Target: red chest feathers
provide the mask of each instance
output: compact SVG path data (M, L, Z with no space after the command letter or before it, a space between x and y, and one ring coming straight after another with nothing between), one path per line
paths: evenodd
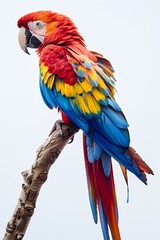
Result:
M68 85L73 85L75 84L77 80L77 76L68 60L66 55L66 51L63 47L54 45L52 44L53 45L49 45L44 48L43 49L40 53L40 63L44 62L43 63L48 67L49 72L56 75L66 83L70 84Z

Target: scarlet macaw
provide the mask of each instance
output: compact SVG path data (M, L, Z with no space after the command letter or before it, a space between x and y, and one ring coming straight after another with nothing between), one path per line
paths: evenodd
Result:
M127 183L127 170L132 171L142 182L147 183L146 173L153 174L150 168L135 151L130 145L130 140L127 121L121 109L115 99L115 84L114 71L110 62L99 53L87 50L83 37L79 33L76 27L69 17L61 14L49 11L39 11L27 14L18 20L18 27L20 28L19 37L19 42L22 49L29 54L27 47L36 49L39 57L40 77L40 90L44 101L49 108L58 108L62 115L62 119L66 124L71 121L79 127L83 132L83 142L85 163L90 203L93 217L96 224L98 219L97 209L98 208L104 240L110 240L108 226L109 226L113 240L121 240L118 224L118 214L115 188L111 157L115 159L120 165Z

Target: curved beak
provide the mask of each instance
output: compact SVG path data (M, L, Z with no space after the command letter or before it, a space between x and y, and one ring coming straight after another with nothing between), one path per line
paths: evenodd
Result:
M31 53L29 53L27 48L29 47L30 48L35 48L37 49L42 43L37 37L32 34L29 30L24 28L25 27L21 27L19 33L18 38L19 44L21 48L25 53L29 54Z

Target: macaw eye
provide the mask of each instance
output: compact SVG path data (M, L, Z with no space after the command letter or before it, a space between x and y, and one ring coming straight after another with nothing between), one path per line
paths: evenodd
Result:
M39 29L43 28L45 24L44 22L40 21L34 21L33 23L33 27Z

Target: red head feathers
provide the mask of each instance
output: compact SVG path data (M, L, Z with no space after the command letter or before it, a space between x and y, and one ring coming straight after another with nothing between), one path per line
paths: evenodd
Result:
M75 42L79 42L81 45L85 46L83 37L80 35L76 27L70 18L62 14L53 12L51 11L36 11L38 12L34 12L27 14L18 20L18 26L19 28L23 27L30 30L29 27L28 23L30 22L34 23L35 22L40 21L46 24L45 29L45 44L49 44L54 38L54 43L60 45L65 43L67 45L71 44L71 41L75 43ZM36 32L37 31L33 32L36 33Z

